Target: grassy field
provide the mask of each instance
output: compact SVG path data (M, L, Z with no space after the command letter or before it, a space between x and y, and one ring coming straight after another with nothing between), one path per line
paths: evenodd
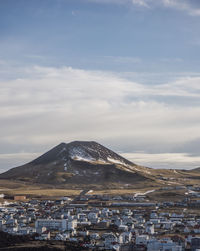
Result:
M68 188L66 187L57 187L50 185L32 184L28 184L24 182L19 182L7 180L0 180L0 193L4 193L4 194L9 196L20 195L25 195L30 198L37 197L47 198L50 197L74 196L76 196L80 194L82 190L74 187L72 186ZM98 194L113 195L132 194L139 193L143 193L154 188L148 186L140 187L136 189L132 188L118 188L111 188L113 189L98 187L99 186L91 188L93 191L89 194Z
M82 190L66 189L56 189L58 188L52 189L46 189L42 188L38 189L29 188L23 189L25 188L20 188L18 189L2 189L0 192L1 193L12 196L15 195L25 195L29 197L52 197L71 196L76 196L80 194ZM119 195L128 194L143 193L147 191L147 189L143 188L145 189L116 189L98 190L94 190L89 194L108 195Z
M120 195L127 194L132 195L130 194L134 195L136 193L145 193L147 191L151 190L151 187L147 187L149 188L133 189L113 189L99 190L95 190L89 194L95 194L102 195L100 194L107 195Z
M0 193L2 193L9 196L20 195L25 195L29 197L52 197L71 196L75 196L80 194L81 190L79 189L72 189L74 188L69 189L61 188L57 188L54 186L46 185L32 184L28 184L24 182L20 182L5 180L0 180Z
M10 190L6 190L2 191L4 192L8 195L25 195L31 197L55 197L68 196L72 196L79 195L81 191L82 190L78 190L60 189L24 189L8 189Z
M0 179L0 194L3 193L8 196L19 195L25 195L29 198L34 198L38 197L45 198L53 197L72 196L76 196L80 194L82 190L86 190L88 189L93 190L90 194L120 195L127 194L144 193L151 190L155 190L155 192L147 195L150 200L156 200L160 201L168 199L170 201L184 199L186 190L176 190L172 191L160 190L161 187L168 187L185 184L199 184L199 180L198 175L193 177L192 174L190 179L187 172L170 170L160 170L160 172L157 170L153 170L153 175L158 175L162 177L167 177L167 173L171 179L173 173L174 176L173 179L161 180L157 183L152 180L148 180L143 182L136 182L132 184L111 183L99 184L85 184L80 186L79 183L58 185L48 184L30 183L23 181L10 180L6 180Z

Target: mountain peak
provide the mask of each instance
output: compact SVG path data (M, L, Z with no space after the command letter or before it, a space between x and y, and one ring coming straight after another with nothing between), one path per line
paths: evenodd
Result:
M82 183L86 184L90 184L91 182L100 183L108 182L113 183L120 182L125 183L132 182L133 177L134 178L145 180L146 178L140 174L140 167L100 144L94 141L75 141L68 143L61 143L31 162L23 166L14 168L0 175L0 178L8 178L20 180L22 179L29 180L32 182L57 184L67 184L71 183L76 184Z
M134 165L134 164L111 150L98 143L94 141L73 141L69 143L63 143L63 142L53 148L52 149L36 159L30 162L30 163L37 164L45 164L57 161L61 162L65 161L77 160L75 161L97 162L108 163L106 164L111 163L126 165Z

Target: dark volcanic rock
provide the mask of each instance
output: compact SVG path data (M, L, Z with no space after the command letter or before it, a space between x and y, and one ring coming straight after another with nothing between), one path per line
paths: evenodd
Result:
M99 184L101 185L117 183L124 184L130 184L145 181L148 179L141 170L141 167L140 167L98 143L91 141L75 141L67 144L62 143L52 149L36 159L25 165L19 167L13 168L6 172L0 175L0 179L11 179L25 181L33 183L52 184L56 185L69 184L76 185L82 184L86 185Z

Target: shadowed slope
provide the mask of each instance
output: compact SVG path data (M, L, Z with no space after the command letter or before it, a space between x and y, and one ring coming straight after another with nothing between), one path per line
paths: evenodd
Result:
M9 179L25 181L35 183L61 185L76 185L80 184L88 185L97 184L101 185L110 184L135 184L139 182L149 181L152 179L144 174L144 167L140 167L105 147L96 142L82 141L75 141L68 144L62 143L52 149L34 160L25 165L19 167L13 168L6 172L0 175L0 179Z

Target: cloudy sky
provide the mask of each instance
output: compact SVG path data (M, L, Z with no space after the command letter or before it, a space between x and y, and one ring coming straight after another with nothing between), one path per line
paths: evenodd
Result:
M17 0L0 0L0 173L12 167L28 162L61 142L69 142L75 140L95 140L130 159L136 163L157 168L192 168L200 166L200 34L200 0L194 0Z

